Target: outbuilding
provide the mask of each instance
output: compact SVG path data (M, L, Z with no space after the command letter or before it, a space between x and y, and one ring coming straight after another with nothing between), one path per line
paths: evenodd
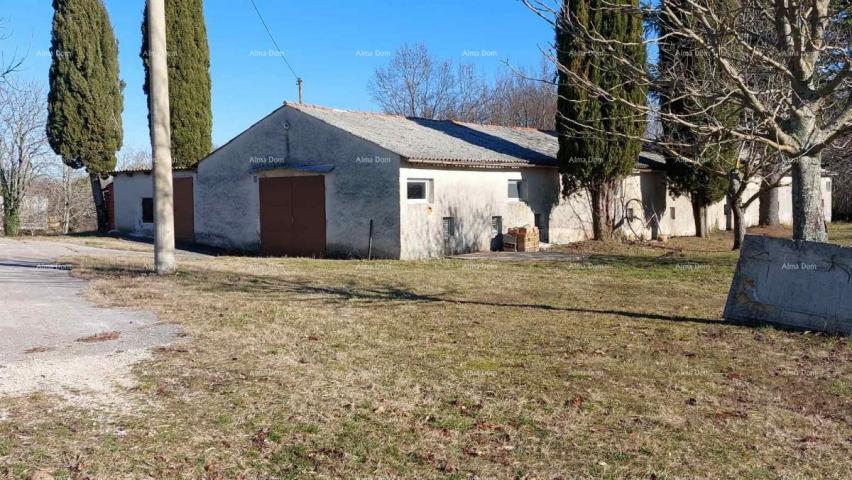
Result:
M112 173L112 182L108 188L106 195L112 228L130 235L145 238L154 236L153 176L151 169L130 169ZM195 224L194 191L196 174L194 169L174 169L173 176L175 234L177 242L187 244L195 242Z
M200 244L267 255L417 259L488 250L498 245L501 236L509 227L537 225L545 242L564 243L586 239L592 234L589 202L584 194L563 195L556 158L559 143L554 132L348 111L308 105L286 103L201 161L192 171L175 171L175 180L191 185L176 196L176 208L186 217L192 207L192 239ZM643 151L634 172L622 182L615 211L623 220L619 227L626 237L648 238L694 234L690 201L668 194L663 157ZM115 178L116 227L126 232L150 234L143 205L151 191L151 172L117 172ZM725 229L732 222L723 201L708 210L708 224L715 229ZM757 202L746 212L749 226L757 222Z

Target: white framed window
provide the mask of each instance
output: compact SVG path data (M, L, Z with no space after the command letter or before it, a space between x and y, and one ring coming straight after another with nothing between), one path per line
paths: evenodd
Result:
M409 203L431 203L432 195L432 180L428 179L409 179L407 182L407 187L406 198Z
M507 192L509 201L520 201L523 197L523 181L518 179L509 179L508 182L508 188Z

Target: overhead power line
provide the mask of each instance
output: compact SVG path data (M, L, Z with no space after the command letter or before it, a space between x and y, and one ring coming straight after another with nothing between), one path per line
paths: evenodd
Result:
M296 73L289 62L284 54L284 52L279 46L270 29L264 19L254 0L249 0L255 11L259 19L276 49L276 55L280 57L291 72L298 82L301 82L301 79Z

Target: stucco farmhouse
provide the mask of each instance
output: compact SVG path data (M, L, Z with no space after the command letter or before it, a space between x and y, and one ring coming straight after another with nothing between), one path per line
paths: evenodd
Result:
M565 243L589 238L592 230L589 202L583 193L563 196L556 159L558 140L553 132L347 111L299 104L286 103L200 162L193 170L175 172L176 230L181 241L270 255L398 258L411 259L438 257L456 253L489 250L497 245L500 237L509 227L536 225L544 242ZM663 157L645 152L637 160L635 171L622 182L616 210L622 219L619 231L627 237L652 238L662 234L673 236L694 235L690 199L668 194ZM153 226L152 179L149 171L114 172L113 188L115 228L128 234L151 235ZM707 209L710 229L730 229L732 221L723 201ZM782 221L791 222L790 187L785 185L780 193ZM824 178L825 212L831 212L830 178ZM757 202L747 212L748 225L757 223Z

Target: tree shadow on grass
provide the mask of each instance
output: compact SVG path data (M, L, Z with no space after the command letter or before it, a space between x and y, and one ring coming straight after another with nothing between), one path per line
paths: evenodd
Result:
M593 265L604 265L614 267L627 267L643 269L658 268L687 268L699 266L703 268L728 268L733 269L735 265L729 258L721 257L702 257L671 255L653 256L633 255L611 254L590 254L586 260L587 263Z
M373 308L379 305L386 306L396 306L408 304L449 304L504 308L530 309L543 311L621 316L633 319L654 320L718 325L723 321L719 319L693 317L624 310L558 306L542 303L498 302L455 297L460 294L452 289L430 294L414 292L409 286L389 283L372 286L359 286L353 280L340 287L317 284L306 279L282 280L250 275L229 276L224 278L213 279L203 275L196 281L191 279L191 283L198 285L206 291L215 293L225 291L239 292L271 298L278 297L282 299L319 303L331 302Z
M707 318L649 312L614 309L560 306L543 303L505 302L488 301L456 297L465 293L449 289L429 294L416 292L406 285L387 283L370 286L361 286L354 278L342 279L343 286L328 286L304 278L284 279L267 276L233 272L213 272L194 270L180 271L181 280L188 283L189 287L212 293L237 292L263 297L267 300L295 301L318 304L338 303L353 307L371 308L400 306L410 304L450 304L489 307L527 309L554 312L617 316L634 320L646 320L713 325L729 325L749 328L760 327L771 327L779 330L797 332L802 329L773 324L742 322L728 322L721 318ZM155 276L149 268L134 266L107 265L87 265L89 271L109 277L124 277Z

